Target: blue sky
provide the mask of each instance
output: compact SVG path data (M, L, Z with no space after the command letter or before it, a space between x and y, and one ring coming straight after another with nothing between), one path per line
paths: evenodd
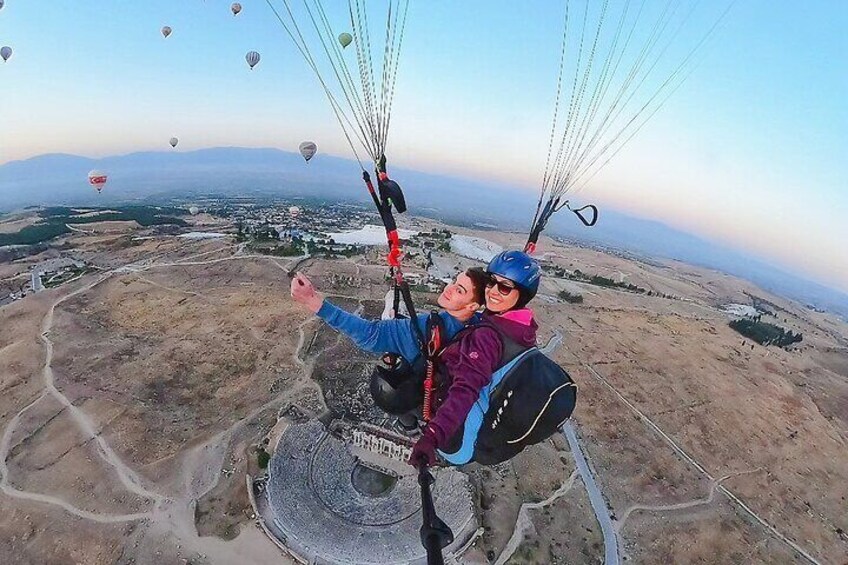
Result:
M583 190L582 197L638 216L652 218L757 255L795 272L848 292L848 221L848 41L848 1L738 0L718 34L706 47L694 74L617 158ZM148 0L144 2L28 0L8 0L0 15L0 42L16 50L8 63L0 66L0 163L50 152L64 152L91 156L164 149L171 135L180 137L180 150L223 145L295 148L302 139L315 139L323 153L351 156L314 77L283 35L263 0L243 0L244 11L235 19L224 0ZM413 0L397 90L389 151L391 161L408 167L507 184L529 192L539 187L549 131L562 22L562 3L554 0ZM262 62L249 73L243 55L252 48L262 53ZM175 30L166 41L158 32L164 24ZM323 0L329 12L347 3Z

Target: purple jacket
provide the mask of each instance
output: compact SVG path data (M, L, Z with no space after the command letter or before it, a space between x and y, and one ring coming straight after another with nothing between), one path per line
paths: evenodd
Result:
M500 365L503 349L500 337L493 328L483 325L464 331L442 351L439 362L446 382L441 383L437 400L437 409L428 426L436 437L437 447L441 446L459 430L484 386L490 382L492 375ZM487 312L482 316L483 322L496 326L507 336L518 343L529 348L536 345L536 333L538 328L531 310L526 308L495 315Z

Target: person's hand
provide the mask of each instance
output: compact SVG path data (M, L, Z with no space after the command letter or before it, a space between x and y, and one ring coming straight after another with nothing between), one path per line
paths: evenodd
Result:
M314 287L309 279L301 273L296 273L292 279L291 284L291 295L294 300L304 306L313 313L317 313L320 309L323 303L324 298Z
M435 435L431 429L425 428L421 438L416 443L409 458L408 463L419 470L423 466L431 466L435 464L436 460L436 439Z

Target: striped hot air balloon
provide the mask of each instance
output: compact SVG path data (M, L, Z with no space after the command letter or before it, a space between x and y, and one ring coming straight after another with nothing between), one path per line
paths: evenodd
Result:
M251 70L258 64L261 58L260 54L255 51L250 51L245 55L245 59Z

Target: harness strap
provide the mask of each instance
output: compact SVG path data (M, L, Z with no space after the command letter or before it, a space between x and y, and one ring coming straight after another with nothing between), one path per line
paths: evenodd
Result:
M417 318L417 313L411 295L408 284L402 277L402 274L398 271L395 278L396 303L398 303L397 297L398 293L402 299L409 315L413 332L419 345L419 349L423 355L427 356L427 341L419 326Z
M424 382L424 398L422 412L424 421L429 422L433 414L434 408L434 394L437 389L437 384L435 381L435 366L437 358L442 349L442 321L437 312L431 312L430 316L427 323L427 332L429 337L426 349L426 374Z
M399 318L401 294L400 291L400 287L397 285L393 285L394 296L393 297L393 304L392 308L394 313L394 318L397 319Z

